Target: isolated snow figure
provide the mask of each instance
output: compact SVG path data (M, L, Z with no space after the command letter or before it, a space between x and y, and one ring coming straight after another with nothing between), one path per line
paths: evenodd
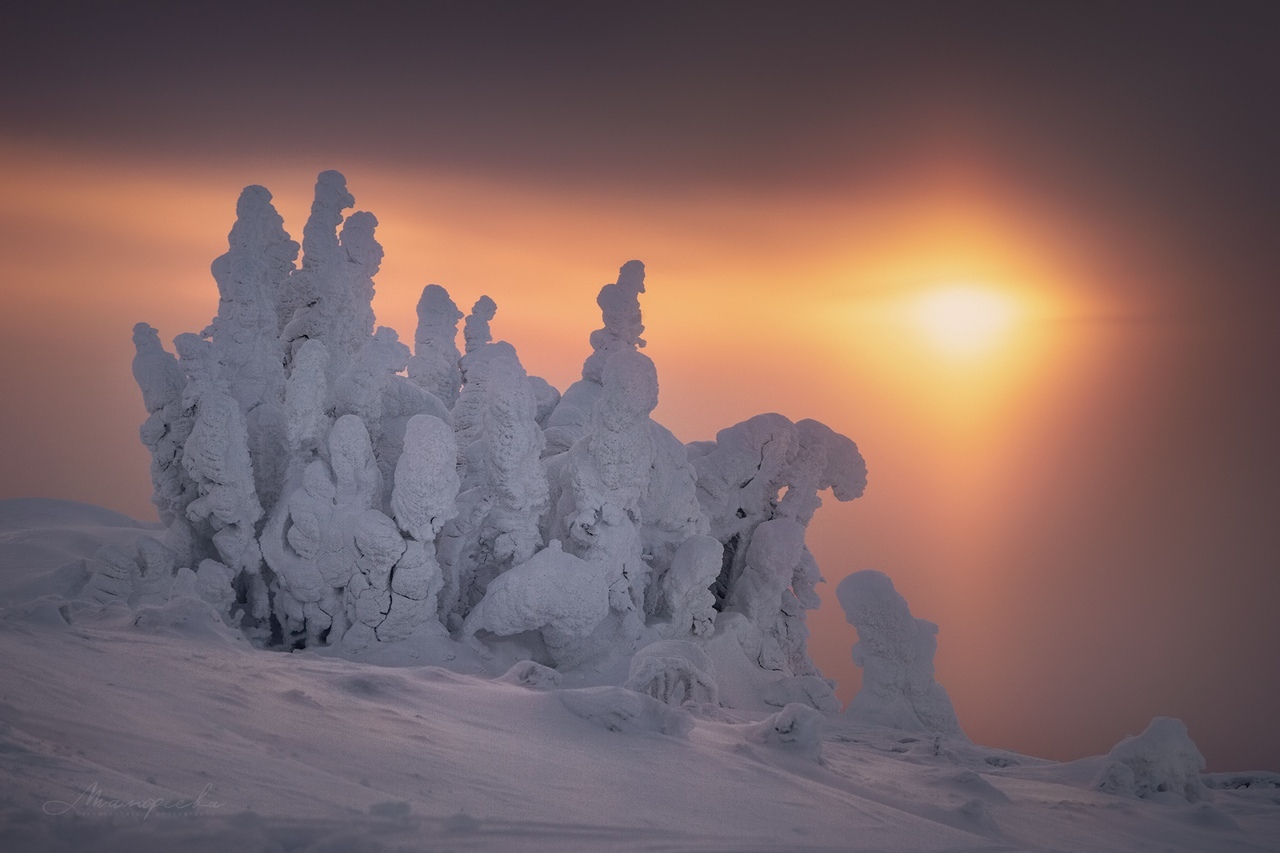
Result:
M1126 737L1107 754L1108 762L1094 782L1095 788L1106 792L1147 798L1159 794L1171 794L1191 802L1196 802L1209 796L1201 775L1205 767L1205 760L1191 739L1184 723L1176 718L1156 717L1140 735Z
M205 332L212 341L231 393L246 414L261 403L281 403L284 390L283 348L278 335L278 303L283 282L294 269L299 246L285 231L282 218L271 203L271 194L262 186L249 186L242 192L236 207L237 219L228 236L229 251L215 260L211 267L220 295L217 315Z
M509 636L532 630L540 630L552 656L567 643L587 637L608 614L610 593L607 576L596 567L562 550L559 541L554 540L526 562L513 567L490 582L484 596L468 615L461 631L462 639L471 639L481 630L502 636Z
M148 415L139 432L142 443L151 453L152 502L156 507L162 523L186 525L185 513L187 505L199 494L195 484L181 463L183 448L195 422L195 411L184 403L183 392L186 382L175 356L164 350L156 330L145 323L138 323L133 330L133 340L136 350L132 365L133 375L141 390Z
M465 351L468 355L493 340L489 324L496 315L497 305L488 295L482 295L474 304L470 314L466 317L464 325L464 339Z
M668 639L654 642L640 649L633 657L625 687L677 707L687 702L716 704L718 692L711 660L695 643L686 640Z
M673 637L692 635L708 637L714 632L715 598L709 588L722 568L724 549L719 541L710 536L697 535L688 537L679 547L669 569L662 577L661 582L664 599L670 611L670 632Z
M457 399L461 383L461 374L458 364L461 355L456 346L457 324L463 315L444 288L434 283L425 287L417 305L418 322L414 340L414 354L408 363L408 375L411 380L435 396L448 408L452 408Z
M931 622L913 617L905 600L894 588L891 580L880 571L864 570L846 577L837 587L837 595L848 620L857 630L859 639L853 648L853 661L864 670L862 687L845 712L868 722L899 729L962 735L951 701L944 688L934 680L937 625Z

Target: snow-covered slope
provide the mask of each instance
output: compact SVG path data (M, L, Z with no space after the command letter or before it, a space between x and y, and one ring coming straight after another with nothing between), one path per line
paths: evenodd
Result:
M32 850L778 850L975 851L979 850L1178 851L1280 850L1280 775L1207 775L1205 797L1193 803L1170 792L1141 799L1096 790L1106 757L1060 764L976 746L959 737L913 734L854 723L839 713L790 708L774 714L730 711L706 704L674 708L620 687L539 689L540 670L531 664L501 680L482 674L481 661L425 642L402 644L396 667L308 651L289 653L257 650L198 597L177 596L160 606L102 605L73 597L85 579L80 560L106 541L120 545L153 529L98 508L53 501L0 501L0 850Z

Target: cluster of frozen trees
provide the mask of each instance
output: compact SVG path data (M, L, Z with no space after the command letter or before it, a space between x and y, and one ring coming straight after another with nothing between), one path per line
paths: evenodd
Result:
M167 529L163 542L149 539L136 559L120 553L99 561L99 593L134 600L184 568L195 573L196 589L252 638L277 648L338 644L355 649L404 640L419 631L447 635L485 655L504 637L517 637L541 663L563 671L602 660L626 661L640 648L658 644L633 667L633 681L652 692L682 691L706 699L716 694L694 648L727 631L754 669L796 682L775 705L799 694L830 694L806 652L806 610L818 607L819 569L805 543L806 529L827 488L841 501L860 496L866 468L854 442L817 422L764 414L720 431L715 440L684 444L650 417L659 397L655 364L642 353L644 266L631 260L598 295L604 326L591 334L581 379L562 392L527 372L512 344L491 339L496 303L483 295L465 316L442 286L428 285L421 295L412 349L389 328L376 327L371 302L382 253L372 214L355 211L342 174L321 173L301 246L289 237L266 189L252 185L241 193L227 251L211 265L220 295L216 317L202 333L178 335L171 353L147 324L136 326L134 371L149 415L140 434L152 457L153 500Z

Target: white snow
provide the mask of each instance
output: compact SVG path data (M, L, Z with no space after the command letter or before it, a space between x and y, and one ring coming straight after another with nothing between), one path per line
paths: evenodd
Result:
M398 667L345 659L325 649L280 653L257 648L205 603L184 595L138 610L76 598L84 570L64 571L109 542L126 543L157 530L90 506L35 499L0 502L0 847L14 851L448 849L464 851L725 850L974 851L1280 851L1280 775L1206 774L1203 798L1118 796L1092 787L1108 757L1061 764L990 749L944 734L914 735L795 705L765 713L687 702L680 709L614 685L557 684L560 673L531 661L497 667L440 638L418 634L389 648L405 651Z
M855 630L864 686L846 714L807 652L808 622L823 577L805 538L824 491L845 502L863 494L867 469L855 442L816 421L763 413L687 446L652 418L661 390L655 363L642 352L644 264L629 260L598 296L604 326L592 332L581 378L563 393L527 372L512 344L492 339L497 304L481 296L463 325L464 355L456 348L460 310L440 285L422 291L413 355L394 330L376 326L371 303L382 258L373 214L356 211L342 174L322 172L299 252L262 187L241 194L226 253L212 263L220 300L208 329L176 336L173 356L145 322L133 328L143 427L161 526L146 526L96 508L39 500L0 503L0 846L4 849L373 849L441 843L460 849L1008 850L1277 849L1277 798L1262 777L1205 778L1200 755L1180 722L1163 718L1104 757L1061 766L970 745L933 670L937 625L915 618L886 575L864 570L842 580L837 594Z

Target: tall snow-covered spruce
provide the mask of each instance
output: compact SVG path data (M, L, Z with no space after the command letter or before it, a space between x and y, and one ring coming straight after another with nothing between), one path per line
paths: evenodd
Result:
M822 578L804 537L824 489L843 502L861 495L866 470L854 442L814 421L764 414L721 431L714 440L685 445L651 417L660 393L655 363L642 353L644 264L629 260L598 295L604 326L591 333L581 378L563 393L525 370L513 345L492 339L499 306L486 295L475 300L458 348L460 310L443 286L425 286L411 351L390 328L376 328L371 301L382 255L373 214L357 211L341 173L322 172L300 246L289 237L266 189L252 185L241 194L227 252L212 263L220 297L216 316L202 333L178 335L172 355L146 323L136 326L134 370L148 415L140 436L152 455L153 499L167 531L134 554L103 554L91 589L114 601L154 601L168 585L197 594L265 648L334 648L354 655L403 643L506 667L523 659L590 682L626 684L668 703L696 700L762 708L798 702L829 710L835 700L807 653L805 611L819 606L814 587ZM172 585L173 575L194 571L199 583Z

